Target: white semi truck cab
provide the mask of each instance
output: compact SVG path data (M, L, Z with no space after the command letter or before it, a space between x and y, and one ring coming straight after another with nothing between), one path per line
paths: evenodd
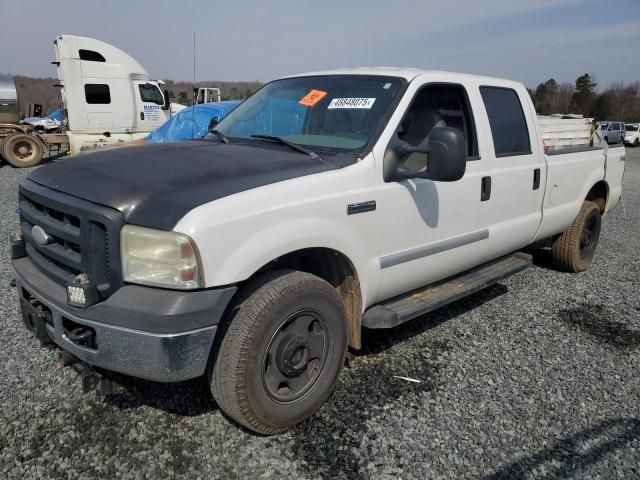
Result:
M114 46L95 39L70 35L60 35L54 42L57 71L63 100L68 118L67 132L72 153L104 145L127 142L140 139L163 124L171 116L170 103L162 88L163 82L150 79L146 70L131 56Z
M509 80L435 71L382 68L337 70L293 76L270 82L223 119L206 139L175 144L160 144L98 152L41 167L21 183L19 195L21 233L12 244L12 261L25 325L44 343L55 343L62 351L61 364L78 363L97 369L107 392L110 370L166 383L206 375L218 405L243 426L262 433L278 433L314 414L331 394L348 348L360 349L362 328L390 329L529 267L532 258L520 250L538 240L552 239L552 261L557 268L576 273L587 269L594 259L603 217L619 202L625 163L624 148L573 147L545 153L534 108L524 85ZM77 116L88 127L105 128L110 118L91 106ZM134 96L138 91L138 79L130 79ZM72 87L76 95L86 95L82 87Z
M146 70L131 56L114 46L95 39L70 35L60 35L54 40L55 60L62 104L64 108L63 129L62 133L40 134L17 122L16 116L12 117L12 124L0 114L0 152L7 161L18 167L30 167L39 164L45 154L53 146L68 145L71 155L91 150L123 145L132 141L141 140L150 132L162 125L180 105L170 103L168 93L162 89L162 80L151 80Z

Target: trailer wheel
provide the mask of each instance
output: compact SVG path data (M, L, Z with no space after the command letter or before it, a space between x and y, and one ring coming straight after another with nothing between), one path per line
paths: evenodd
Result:
M5 139L2 145L2 155L7 162L16 167L20 168L37 166L41 161L43 154L43 149L37 139L32 136L27 134L20 133L9 136Z
M599 207L595 202L589 201L585 201L582 206L580 211L573 224L564 232L555 239L552 244L552 258L554 266L560 270L576 273L586 270L591 264L594 256L596 247L598 243L601 226L601 215Z
M346 318L342 301L335 288L319 277L301 271L281 270L260 277L247 286L231 310L231 318L227 318L226 331L220 331L221 340L214 350L215 362L209 373L210 386L216 402L227 415L250 430L264 434L279 433L299 423L315 413L327 399L334 387L345 357L347 346Z

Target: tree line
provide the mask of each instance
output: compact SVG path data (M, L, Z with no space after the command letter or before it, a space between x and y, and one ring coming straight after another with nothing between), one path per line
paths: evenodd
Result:
M568 83L558 83L552 78L540 84L533 90L528 89L538 114L547 115L556 113L563 114L580 114L597 120L620 121L630 123L640 122L640 80L626 85L620 82L616 82L601 92L597 92L597 83L592 75L585 73L577 78L574 84Z
M640 81L627 84L616 82L601 92L597 91L597 83L592 75L584 74L577 78L575 83L558 83L553 77L532 89L528 89L538 113L545 115L556 113L563 114L581 114L587 117L603 120L631 122L640 122ZM26 115L29 103L43 104L43 112L48 113L61 106L60 88L53 86L59 82L53 78L37 78L22 76L15 76L18 93L20 97L20 107L22 114ZM222 100L247 98L261 86L261 82L200 81L195 87L217 87L221 89ZM168 80L163 87L169 91L170 101L190 106L193 98L192 83Z
M256 91L262 84L258 81L250 82L205 81L196 82L195 88L204 87L216 87L221 89L221 100L229 100L246 99ZM190 106L193 102L193 84L190 82L178 82L170 80L166 80L163 88L168 90L170 101Z
M19 98L21 115L23 117L27 116L29 104L39 104L43 106L43 113L47 114L62 106L60 87L54 86L60 82L55 78L37 78L18 75L14 75L17 90ZM196 87L217 87L221 89L222 100L239 99L247 98L261 86L260 82L201 81L196 83ZM170 101L186 105L191 105L193 101L193 83L167 80L163 88L169 91Z

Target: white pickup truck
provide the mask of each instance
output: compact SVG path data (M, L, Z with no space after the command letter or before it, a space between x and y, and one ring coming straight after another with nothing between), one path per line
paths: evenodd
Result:
M601 228L601 218L619 202L625 165L624 148L576 148L545 155L534 108L524 85L507 80L435 71L381 68L328 71L288 77L267 84L219 123L207 139L176 144L150 145L92 153L79 160L72 158L39 168L21 183L19 195L21 234L12 242L12 261L25 324L42 342L58 344L61 364L82 364L83 379L99 379L103 392L113 391L109 370L166 383L206 375L217 403L231 417L249 429L267 434L283 431L315 413L332 392L348 347L361 348L361 328L392 328L529 267L532 258L518 251L541 239L553 238L552 254L556 267L574 273L590 266Z

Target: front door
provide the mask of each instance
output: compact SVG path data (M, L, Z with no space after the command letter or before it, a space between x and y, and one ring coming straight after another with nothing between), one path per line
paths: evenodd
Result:
M136 115L135 132L137 133L153 131L163 124L168 118L168 112L163 109L165 102L164 95L156 83L142 81L134 83L136 102Z
M422 145L429 141L429 135L434 127L453 127L463 132L467 143L468 160L463 178L454 182L436 182L419 178L397 182L383 183L378 194L378 208L382 218L392 219L377 239L379 271L378 295L380 299L399 294L454 274L491 259L487 209L481 198L483 179L490 175L490 159L480 156L474 118L475 108L470 100L467 85L441 81L437 75L428 75L423 82L413 81L407 94L413 98L404 116L397 125L392 142L400 140L415 146ZM405 159L405 167L419 171L428 168L428 157L423 154L412 154ZM380 151L376 156L376 161L383 156Z

